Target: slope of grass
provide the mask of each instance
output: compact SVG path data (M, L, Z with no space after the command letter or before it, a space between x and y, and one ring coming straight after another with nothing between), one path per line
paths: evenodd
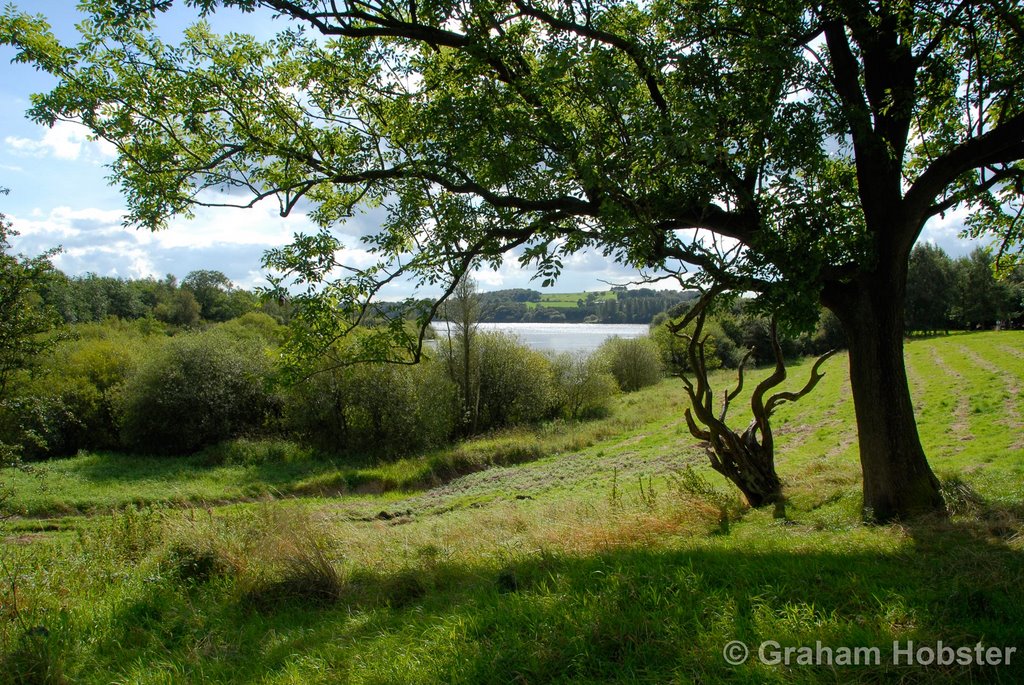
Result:
M517 464L568 452L575 452L599 443L615 444L633 438L633 432L681 420L682 401L676 381L668 381L640 396L618 396L610 418L582 423L556 422L538 427L507 430L450 447L389 462L377 462L356 456L344 458L319 456L282 441L249 442L244 439L188 457L161 457L107 453L86 454L34 464L30 473L11 472L6 478L16 494L7 505L7 512L36 517L110 511L130 504L145 505L163 503L207 505L235 501L312 495L373 494L420 490L493 466Z
M539 682L939 683L1024 681L1023 655L1003 666L892 664L893 643L1024 648L1024 504L1021 437L1024 334L988 333L911 341L906 354L923 440L936 470L945 476L953 520L869 527L859 521L859 465L844 357L831 359L820 387L800 404L781 408L776 418L780 469L790 499L785 518L745 509L685 433L678 380L621 398L611 420L497 436L458 448L493 467L465 474L444 471L428 454L396 465L360 467L409 486L386 493L239 503L208 508L156 507L54 521L49 532L32 532L27 521L14 526L1 557L6 581L0 594L0 682L496 683ZM245 478L324 494L340 469L298 459L241 475L256 465L206 467L189 461L181 471L93 454L64 462L90 500L111 506L150 486L151 501L177 501L173 488L196 480L210 501L236 499L226 493ZM876 647L880 662L858 666L761 664L756 648L769 639L783 646ZM728 665L722 651L731 640L742 640L755 654L742 665ZM806 364L793 367L789 384L800 386L809 371ZM732 410L738 426L746 421L741 398ZM726 387L731 375L717 375L714 387ZM416 469L427 469L437 484L429 485Z
M580 300L586 302L588 293L584 292L579 292L575 293L542 293L540 302L526 302L527 308L535 308L538 304L548 308L577 308ZM599 303L608 300L617 300L617 294L609 290L594 293L595 297L595 302Z

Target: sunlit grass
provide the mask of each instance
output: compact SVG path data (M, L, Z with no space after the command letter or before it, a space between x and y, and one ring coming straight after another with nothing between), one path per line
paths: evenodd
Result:
M872 527L859 521L859 467L845 356L832 358L816 392L777 414L778 465L789 501L784 518L746 509L721 477L712 472L682 423L683 395L678 379L617 399L612 417L598 422L552 425L497 434L447 450L386 464L330 464L286 446L232 446L218 458L250 463L204 465L203 458L155 461L94 454L49 464L34 493L18 495L38 512L102 510L141 500L175 505L105 514L9 522L3 554L5 581L0 597L0 681L24 674L33 682L136 682L387 683L578 682L903 683L1022 682L1021 660L1003 668L890 666L892 641L1024 647L1024 482L1019 410L1024 376L1021 333L987 333L912 340L906 350L921 435L934 467L944 478L954 519ZM865 667L727 665L721 648L735 638L755 647L769 638L785 645L877 646L886 656L881 665ZM790 371L790 384L802 385L810 365L798 364ZM743 426L746 404L739 399L730 414ZM713 377L716 389L732 382L725 370Z

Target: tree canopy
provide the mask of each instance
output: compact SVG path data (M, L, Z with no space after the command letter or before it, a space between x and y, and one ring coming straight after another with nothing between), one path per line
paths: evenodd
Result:
M956 208L971 207L970 231L1000 236L1002 260L1014 261L1020 248L1024 145L1024 7L1012 0L830 0L814 4L788 0L657 0L651 3L525 0L475 2L328 2L321 0L185 0L203 14L225 6L277 13L291 21L275 38L263 42L241 34L216 35L202 22L188 29L179 44L167 44L152 32L172 0L88 0L80 44L62 46L42 19L8 9L0 20L0 41L18 46L18 57L58 77L58 86L35 98L30 114L36 121L79 120L119 149L111 174L129 202L128 222L155 228L199 205L243 205L275 196L283 213L304 210L322 229L268 255L267 264L283 273L279 282L308 287L298 299L306 352L323 349L365 314L367 300L400 275L448 294L469 268L499 264L508 253L534 268L545 283L558 277L565 257L588 247L661 277L676 276L689 285L758 293L761 306L798 325L809 325L819 297L855 335L851 339L851 381L858 412L867 509L882 518L942 506L937 484L920 449L902 361L903 297L909 253L927 219ZM387 220L363 241L378 261L368 268L340 264L336 225L362 208L383 205ZM366 339L369 357L418 350L416 336L397 323ZM418 312L424 326L437 306Z
M56 248L34 257L11 254L10 238L19 235L4 214L0 213L0 401L8 400L8 388L18 374L30 368L42 353L54 345L57 339L53 334L59 323L58 313L43 303L40 292L56 272L50 260L58 252ZM6 189L0 189L0 193L6 194Z

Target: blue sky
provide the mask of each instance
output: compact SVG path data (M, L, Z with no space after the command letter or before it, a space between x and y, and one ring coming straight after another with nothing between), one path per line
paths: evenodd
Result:
M121 221L125 205L117 189L106 183L106 167L113 159L110 145L88 140L83 127L63 122L50 129L35 124L24 117L32 93L46 91L54 82L27 65L10 63L15 51L4 46L0 49L0 137L0 187L10 188L10 195L0 197L0 210L10 218L21 235L14 244L17 250L31 255L60 244L65 250L54 259L59 268L71 275L92 273L130 278L174 274L180 279L194 269L218 269L243 288L266 283L259 263L265 249L286 244L294 233L312 230L312 226L300 213L282 219L273 200L248 210L224 209L199 210L194 220L176 219L167 230L156 233L122 227ZM580 253L569 260L555 291L603 290L607 282L627 282L637 275L595 253ZM24 11L46 14L59 38L73 41L77 19L76 0L21 1L17 5ZM950 211L944 218L935 218L926 228L921 240L933 241L955 257L970 250L973 244L958 238L964 214ZM215 29L248 32L266 38L282 25L262 13L247 15L234 12L217 14L210 20ZM498 272L487 271L476 274L482 289L540 286L513 259ZM354 237L371 232L381 218L380 212L358 216L339 231L352 237L342 239L350 249L359 245ZM197 17L187 8L179 6L161 18L161 31L168 40ZM347 261L364 264L369 260L359 249L351 249ZM393 297L411 294L409 285L399 285L387 294Z

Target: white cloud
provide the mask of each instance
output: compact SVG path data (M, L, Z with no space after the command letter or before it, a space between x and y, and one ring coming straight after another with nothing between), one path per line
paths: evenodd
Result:
M77 238L85 233L97 238L123 232L121 224L124 213L119 210L105 210L94 208L75 209L65 206L57 206L45 213L37 208L32 211L29 219L17 219L16 228L23 238L33 236L60 241Z
M960 238L960 234L964 230L966 220L973 211L969 207L960 207L949 211L940 216L936 216L930 219L920 234L918 242L927 242L942 248L946 253L955 258L967 254L976 247L984 245L989 241Z
M13 241L16 252L37 254L59 245L64 249L54 260L56 266L71 276L87 273L128 278L157 277L172 273L180 278L196 268L221 270L237 285L248 288L266 284L266 275L261 265L264 250L290 243L295 232L310 232L314 228L303 214L282 218L276 213L276 204L270 200L248 210L209 208L199 209L194 220L174 219L169 228L155 233L123 226L124 211L85 207L34 208L26 213L10 217L20 235ZM357 267L370 266L376 259L349 235L348 244L338 255L339 261Z
M36 139L12 136L5 137L4 142L12 153L34 157L53 157L59 159L73 161L85 156L91 159L114 157L116 148L108 142L100 140L90 140L88 130L82 125L74 122L58 121L54 126L44 129L40 138Z

